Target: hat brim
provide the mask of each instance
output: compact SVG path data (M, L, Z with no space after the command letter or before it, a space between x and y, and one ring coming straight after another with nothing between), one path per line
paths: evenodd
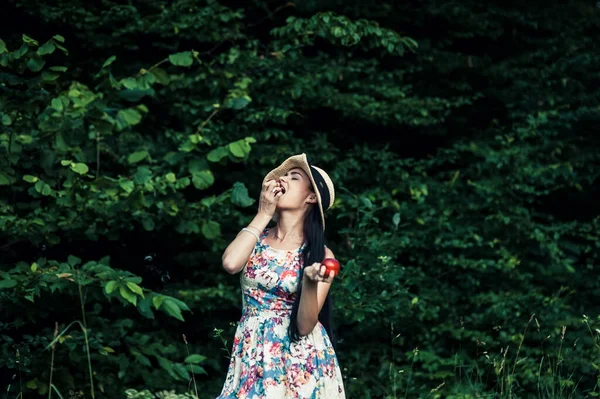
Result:
M268 173L263 180L263 184L270 180L278 180L290 170L296 168L300 168L306 173L310 180L314 191L317 197L317 201L323 225L323 229L325 229L325 221L324 212L321 195L318 189L305 153L295 155L287 159L279 166Z

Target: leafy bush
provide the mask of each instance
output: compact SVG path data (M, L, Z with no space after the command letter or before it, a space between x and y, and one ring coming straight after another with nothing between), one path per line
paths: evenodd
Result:
M331 0L274 6L260 1L238 6L216 0L131 2L126 5L39 2L10 0L6 18L40 30L15 33L0 43L0 122L0 226L3 254L0 270L0 298L4 306L0 329L1 375L10 395L76 390L86 396L114 398L127 394L157 397L162 389L188 393L191 376L205 397L218 396L228 364L227 352L240 311L239 277L225 274L219 264L222 250L253 215L263 175L291 154L305 152L335 180L337 198L327 218L328 243L344 267L332 288L339 356L349 398L442 397L573 397L598 395L598 294L600 143L598 139L598 9L585 2L558 3L508 5L476 2L352 3Z

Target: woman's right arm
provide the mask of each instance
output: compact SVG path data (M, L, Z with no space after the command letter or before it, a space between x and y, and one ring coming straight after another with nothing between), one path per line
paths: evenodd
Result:
M241 271L247 262L254 249L257 242L256 237L250 233L245 231L241 231L225 250L222 256L222 264L224 269L231 274L235 274ZM248 226L248 228L256 233L260 236L272 218L276 208L277 202L282 193L280 184L274 180L270 180L264 184L261 193L258 213Z

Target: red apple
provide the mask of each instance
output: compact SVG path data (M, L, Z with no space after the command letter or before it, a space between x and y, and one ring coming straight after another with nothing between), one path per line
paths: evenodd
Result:
M325 277L329 277L330 272L333 271L334 273L334 277L338 275L340 271L340 264L336 259L332 258L327 258L323 260L322 265L326 266L326 268Z

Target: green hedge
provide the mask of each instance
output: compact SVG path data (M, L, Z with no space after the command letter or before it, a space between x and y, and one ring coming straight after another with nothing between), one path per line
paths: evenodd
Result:
M332 287L339 356L349 398L470 398L487 394L502 397L597 397L599 353L599 259L600 92L599 9L588 2L507 5L474 1L364 4L333 1L272 4L260 1L242 5L213 1L131 1L126 4L8 1L6 18L20 22L19 29L0 40L0 228L1 236L0 297L3 307L0 323L0 369L8 397L68 394L99 398L132 397L153 397L150 392L194 392L194 382L201 398L215 398L222 387L241 302L238 277L223 272L219 257L228 243L255 214L263 174L292 154L305 152L335 180L337 198L328 216L327 239L344 269Z

